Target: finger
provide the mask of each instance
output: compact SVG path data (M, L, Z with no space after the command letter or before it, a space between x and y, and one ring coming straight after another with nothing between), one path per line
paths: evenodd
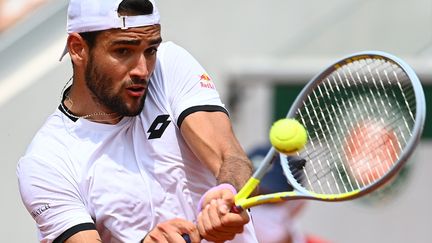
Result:
M210 217L210 212L212 205L211 203L207 205L201 213L201 220L203 232L201 232L203 236L208 236L212 234L213 232L213 226Z
M205 236L205 229L203 221L203 214L205 209L204 209L198 214L197 221L197 226L198 232L199 232L201 236Z
M206 232L202 236L207 240L216 241L224 241L234 239L235 233L241 231L241 229L230 229L231 227L226 228L221 222L220 217L224 216L219 213L217 200L213 200L204 210L201 215L202 226Z
M219 215L220 227L215 227L219 232L223 232L231 234L235 234L243 232L244 225L248 223L250 221L249 217L247 213L240 213L242 214L236 213L232 213L228 212L227 214L223 215Z
M182 242L183 240L183 238L182 237L182 241L178 241L180 240L178 238L177 241L175 241L176 235L178 235L178 229L176 226L172 225L175 224L175 221L171 221L172 224L167 224L162 224L157 226L158 230L160 231L163 236L163 239L158 239L160 240L156 241L157 243L174 242Z
M220 220L223 227L221 230L225 232L231 233L234 234L242 233L244 229L244 225L248 223L250 220L249 216L247 212L243 212L239 214L235 213L229 213L225 215L222 216Z
M217 242L221 240L219 240L218 232L213 229L211 221L209 212L211 209L211 203L204 208L198 216L198 220L197 227L199 231L201 236L205 239L209 241ZM216 208L212 209L216 211Z
M234 221L234 223L238 221L239 224L244 224L249 222L249 216L246 211L238 212L231 212L231 207L229 207L226 205L226 201L225 201L221 199L217 200L219 210L222 216L229 213L230 215L227 219L231 220L232 218ZM236 215L238 216L240 217L236 217ZM224 223L226 222L221 222Z
M220 215L224 215L230 212L231 205L227 205L227 202L226 201L222 199L219 199L216 201L217 205L218 211Z
M166 238L167 242L172 243L185 243L185 240L181 234L172 234L172 233L168 235L167 236ZM192 241L192 239L189 235L189 237L191 241L188 242L191 242L196 243L201 241L197 240L199 241Z
M230 213L225 203L222 199L218 200L213 200L206 208L202 216L204 228L208 231L212 230L220 232L232 232L233 230L238 231L238 229L233 228L241 227L245 224L249 222L249 217L246 211L239 214L235 213Z
M211 202L211 206L208 211L208 215L211 221L213 228L217 228L221 227L221 222L220 218L224 215L228 213L228 211L226 205L221 205L221 203L219 201L220 199L216 200L212 200Z
M193 243L199 243L201 242L201 238L200 234L196 231L195 233L191 234L189 234L190 242Z
M226 204L230 207L233 205L234 205L234 198L235 196L232 191L227 189L223 189L222 191L221 189L221 194L222 193L220 198L224 200Z
M156 242L160 243L171 242L183 243L185 242L182 236L185 233L191 236L192 242L196 243L200 242L200 237L195 225L191 222L187 221L183 219L173 219L157 225L152 232L151 242Z
M201 208L203 208L211 202L212 200L219 199L223 198L223 194L222 190L213 190L215 191L208 192L205 196L201 205Z
M201 237L195 224L191 222L182 219L178 219L174 221L174 226L177 228L175 236L174 234L171 239L176 241L172 242L177 242L184 243L184 240L183 235L187 235L189 237L189 241L188 242L194 243L198 243L201 241Z
M215 234L220 235L221 233L230 232L229 230L224 229L224 225L222 224L221 217L227 213L228 213L227 207L224 205L222 205L224 209L222 213L220 209L221 205L216 201L218 200L214 200L211 202L211 206L208 211L208 215L213 231L215 231Z
M186 231L188 232L183 232L182 235L186 234L188 235L190 240L189 242L193 243L197 243L201 242L201 235L200 235L198 230L196 226L194 225L193 229Z
M157 230L153 230L153 231L149 233L146 237L144 241L146 243L167 243L167 241L163 232Z

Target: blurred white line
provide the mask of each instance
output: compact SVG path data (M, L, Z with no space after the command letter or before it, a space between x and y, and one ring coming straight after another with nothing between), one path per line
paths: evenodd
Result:
M60 64L58 60L60 55L64 48L65 42L66 42L65 38L60 38L47 48L42 50L39 55L33 57L29 59L21 65L16 67L0 84L0 107L2 106L15 96L40 79L45 74L56 66Z

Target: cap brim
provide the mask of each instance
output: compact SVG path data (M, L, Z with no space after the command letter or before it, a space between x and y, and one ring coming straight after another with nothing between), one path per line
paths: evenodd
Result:
M66 44L62 53L59 59L60 63L61 62L63 58L68 52L67 44Z

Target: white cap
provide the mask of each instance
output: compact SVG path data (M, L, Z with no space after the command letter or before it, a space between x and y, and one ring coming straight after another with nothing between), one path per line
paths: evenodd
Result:
M153 13L148 15L126 16L120 16L117 11L122 0L70 0L68 9L67 30L68 34L76 32L78 33L96 31L120 28L121 29L126 29L134 27L148 26L158 24L160 20L160 16L156 6L154 0L149 0L153 6ZM68 51L66 45L65 49L60 58L60 61Z

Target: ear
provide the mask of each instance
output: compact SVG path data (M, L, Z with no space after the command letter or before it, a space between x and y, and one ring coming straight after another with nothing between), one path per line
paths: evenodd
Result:
M89 54L89 49L87 44L83 38L77 33L70 33L67 40L67 45L70 56L73 63L78 66L83 66L87 62Z

